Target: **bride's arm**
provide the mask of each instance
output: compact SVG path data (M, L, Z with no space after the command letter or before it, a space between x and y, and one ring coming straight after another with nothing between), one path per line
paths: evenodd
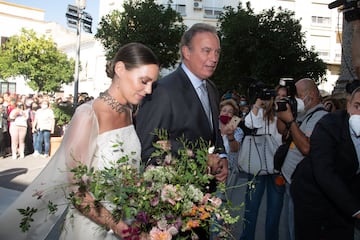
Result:
M93 166L94 155L97 147L96 140L99 133L99 128L97 119L95 113L90 105L86 105L78 108L71 121L64 137L63 142L65 151L67 166L70 170L80 164L78 163L87 165L88 167ZM115 222L112 217L111 212L101 205L94 205L94 200L95 200L91 194L87 192L82 193L77 191L76 196L81 199L81 203L75 206L81 213L96 223L108 229L112 229L114 233L124 238L129 234L125 231L129 228L123 221ZM69 177L70 182L74 181L72 173Z
M75 206L81 213L99 225L103 226L105 229L109 230L111 229L114 233L122 238L129 236L129 232L127 231L129 227L126 223L120 220L119 222L115 222L111 214L111 212L101 205L94 205L94 199L91 194L87 192L83 193L78 192L77 197L81 199L81 204Z

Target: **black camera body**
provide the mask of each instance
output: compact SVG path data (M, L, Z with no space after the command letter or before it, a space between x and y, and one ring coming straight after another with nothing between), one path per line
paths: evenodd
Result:
M262 82L260 81L257 82L250 85L248 90L250 102L254 103L258 98L262 100L269 100L277 95L275 90L268 87Z
M349 22L353 21L358 20L360 19L360 0L337 0L333 2L332 1L329 5L328 3L328 8L331 9L336 8L342 6L342 11L343 9L345 19Z
M295 97L296 95L296 89L295 82L293 78L281 78L279 82L280 87L285 87L287 91L287 97L282 98L276 101L276 110L277 112L286 111L287 109L287 105L285 104L289 104L293 115L295 119L297 116L297 102Z
M276 96L276 91L274 89L264 88L262 89L261 89L257 92L257 96L256 97L261 99L262 100L270 100L271 98Z

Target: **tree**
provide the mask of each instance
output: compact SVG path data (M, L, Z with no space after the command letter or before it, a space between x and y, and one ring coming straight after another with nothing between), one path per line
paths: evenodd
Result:
M68 59L66 54L58 50L56 44L51 39L44 36L38 37L33 30L22 29L21 34L10 37L6 43L2 47L0 57L0 78L7 80L9 77L24 76L30 88L36 91L53 92L58 91L61 86L61 84L73 81L74 67L74 62L72 59Z
M99 39L102 43L107 52L106 58L111 60L120 47L129 42L139 42L144 44L151 48L158 57L162 68L167 68L172 67L178 62L179 56L179 43L182 35L185 29L181 15L172 9L169 4L166 8L164 6L156 4L153 0L130 0L124 3L124 12L120 12L115 10L101 19L95 38Z
M213 80L223 89L238 89L242 92L246 92L253 79L260 80L269 86L273 87L278 84L280 77L292 77L296 80L305 77L309 77L318 82L325 80L324 76L326 72L326 64L318 57L313 48L307 49L305 45L304 33L301 32L300 20L294 18L294 12L288 10L284 10L280 7L276 10L272 8L255 15L248 2L245 10L240 2L236 11L233 7L226 7L224 12L220 15L219 19L222 53L218 67Z

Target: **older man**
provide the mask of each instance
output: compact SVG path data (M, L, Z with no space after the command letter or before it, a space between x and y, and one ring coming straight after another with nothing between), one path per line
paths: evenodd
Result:
M215 27L202 23L197 23L184 33L180 45L182 62L176 70L154 84L152 94L147 96L140 105L136 118L136 130L140 139L142 150L142 160L146 163L155 163L155 159L150 159L151 155L155 150L153 143L157 141L157 136L153 136L154 129L166 129L168 132L173 154L177 153L178 149L183 147L180 138L185 136L185 139L194 143L200 138L202 138L223 151L219 153L225 153L221 134L219 130L219 105L220 97L217 89L213 82L207 79L212 76L217 66L220 55L220 42ZM225 155L219 154L220 158L215 168L218 169L216 176L217 181L225 181L228 173L228 163Z
M295 120L289 105L287 111L278 112L278 129L280 133L288 132L292 139L292 143L291 144L283 165L281 171L286 180L286 193L288 197L288 208L289 236L291 240L295 240L294 225L293 206L291 197L289 191L293 172L294 172L297 166L305 156L309 153L310 147L309 139L315 125L327 112L321 103L321 97L318 89L315 83L312 79L305 78L296 82L297 102L297 117Z

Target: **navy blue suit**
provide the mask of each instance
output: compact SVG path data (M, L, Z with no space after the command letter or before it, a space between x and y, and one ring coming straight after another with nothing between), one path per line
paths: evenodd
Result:
M177 150L184 146L177 140L182 137L189 141L194 142L201 137L205 140L211 143L224 152L223 143L220 131L218 118L219 114L219 103L220 97L217 89L213 82L206 80L214 127L211 128L205 112L203 108L200 100L190 80L180 66L174 72L154 83L152 94L146 96L140 105L139 110L136 116L136 130L141 142L142 150L142 158L143 162L147 162L152 152L155 150L152 144L158 140L153 134L155 128L168 130L169 138L171 144L173 153L176 154Z

